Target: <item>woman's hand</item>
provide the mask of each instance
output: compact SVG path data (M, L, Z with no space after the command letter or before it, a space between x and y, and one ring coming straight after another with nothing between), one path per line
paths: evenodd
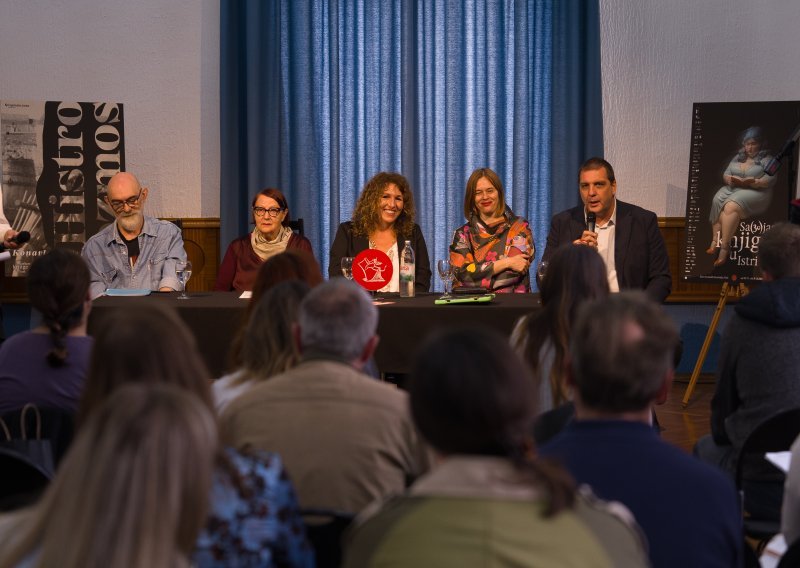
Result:
M524 253L509 257L498 260L493 263L493 274L497 274L506 270L510 270L519 273L524 273L528 271L530 264L530 255L526 253Z

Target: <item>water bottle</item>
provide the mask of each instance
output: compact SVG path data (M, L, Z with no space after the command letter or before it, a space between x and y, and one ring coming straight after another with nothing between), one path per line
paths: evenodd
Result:
M399 287L400 297L415 297L415 261L414 252L410 241L406 240L401 254L400 261Z

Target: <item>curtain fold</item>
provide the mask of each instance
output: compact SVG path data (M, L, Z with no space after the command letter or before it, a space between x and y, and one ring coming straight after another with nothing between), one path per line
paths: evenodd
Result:
M248 0L221 2L221 246L248 230L250 199L262 186L277 186L286 193L293 216L305 217L306 231L325 273L330 243L339 222L349 219L362 185L380 170L401 171L410 181L416 198L417 218L425 236L432 262L446 256L454 228L463 223L463 192L468 175L477 167L487 166L497 171L504 183L509 205L532 223L540 257L552 213L576 202L578 164L589 155L602 154L602 122L599 59L599 21L597 0L576 3L553 0L528 1L362 0Z

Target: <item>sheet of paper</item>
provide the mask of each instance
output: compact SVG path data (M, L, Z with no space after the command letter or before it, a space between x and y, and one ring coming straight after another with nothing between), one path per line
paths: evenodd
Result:
M241 299L250 299L252 296L252 291L245 291L238 297Z
M788 473L790 465L791 459L791 451L783 451L781 452L767 452L765 458L776 466L783 471Z

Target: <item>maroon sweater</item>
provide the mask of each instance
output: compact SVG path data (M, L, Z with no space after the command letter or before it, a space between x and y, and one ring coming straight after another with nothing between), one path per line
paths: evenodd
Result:
M253 251L251 244L251 235L247 234L232 241L227 250L219 270L214 289L216 291L228 291L235 290L240 292L252 290L259 268L264 261ZM313 254L311 243L306 237L293 233L287 242L287 249L294 249L305 250Z

